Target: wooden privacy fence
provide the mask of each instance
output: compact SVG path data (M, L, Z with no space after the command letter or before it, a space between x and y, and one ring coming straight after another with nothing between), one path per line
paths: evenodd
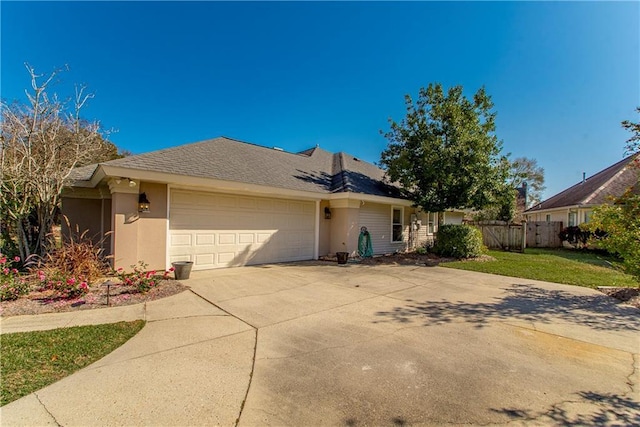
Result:
M527 234L526 238L527 242L527 247L548 248L555 248L562 247L562 242L559 235L563 227L563 222L559 221L549 222L541 221L526 222L527 230Z
M526 236L527 228L521 224L509 224L503 221L484 221L470 224L479 228L482 233L483 239L483 244L490 249L499 249L507 251L523 252L526 246Z
M470 224L480 229L483 237L483 244L490 249L498 249L517 252L523 252L525 247L552 248L562 247L562 242L559 237L559 234L562 229L563 222L548 222L544 221L530 222L524 222L521 224L510 224L503 221L484 221L482 222L475 222Z

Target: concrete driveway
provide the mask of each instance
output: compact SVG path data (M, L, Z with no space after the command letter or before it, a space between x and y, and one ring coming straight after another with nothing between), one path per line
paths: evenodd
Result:
M141 333L111 355L72 376L2 408L2 425L32 424L36 420L51 420L51 425L221 425L262 426L505 424L526 425L640 425L640 310L619 304L597 292L583 288L436 267L339 265L326 263L298 263L195 272L187 283L192 291L146 305L142 315L149 321ZM39 414L37 418L18 417L28 413Z
M255 358L250 387L240 418L239 425L387 425L500 424L514 421L526 424L640 424L639 372L640 312L634 308L620 305L590 289L434 267L337 265L308 263L288 266L268 266L197 273L189 283L193 291L257 330Z

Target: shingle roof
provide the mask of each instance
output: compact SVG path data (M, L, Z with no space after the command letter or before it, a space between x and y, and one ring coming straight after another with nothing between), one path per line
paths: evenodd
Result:
M136 170L161 172L169 174L207 178L263 185L279 188L324 193L351 192L390 197L401 197L399 188L384 182L384 172L373 164L359 160L345 153L331 153L316 147L297 153L293 153L239 141L224 137L213 139L104 162L100 164ZM89 181L99 164L74 169L69 178L70 181Z
M632 163L640 161L640 153L636 153L622 160L607 168L559 193L527 210L526 212L532 212L563 207L583 205L598 205L609 202L610 197L615 197L620 196L630 187L634 187L635 190L640 190L638 183L639 174L640 170Z

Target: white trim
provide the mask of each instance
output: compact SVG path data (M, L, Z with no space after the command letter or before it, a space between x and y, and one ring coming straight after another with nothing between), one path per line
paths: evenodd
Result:
M390 222L391 220L390 229L390 243L404 243L404 207L402 206L395 206L391 205L391 215ZM402 229L401 234L401 240L394 240L393 232L393 228L395 224L393 216L396 209L400 210L400 224Z
M359 209L364 203L364 202L360 200L350 199L339 199L335 200L329 200L329 204L330 208L348 208Z
M315 206L315 213L314 236L315 241L314 248L314 252L313 259L316 260L319 258L319 249L320 227L320 222L321 218L320 211L320 207L321 201L316 199Z
M104 243L105 245L104 238L105 234L104 229L104 219L105 221L104 214L104 210L105 208L104 203L104 199L101 199L101 211L100 216L101 214L100 233L100 245L103 252L104 254Z
M426 231L425 235L428 236L432 236L436 233L437 221L437 213L428 211L426 213L425 211L426 217Z
M138 194L140 186L140 180L128 179L118 179L112 178L108 180L108 184L111 194L115 193L134 194Z
M413 205L412 201L405 199L400 199L396 198L372 195L360 193L344 192L340 193L336 193L328 195L329 200L333 201L346 199L367 202L385 204L392 204L405 207L410 207ZM327 195L325 195L325 200L327 197Z
M168 174L163 172L139 170L107 165L99 165L89 182L79 181L74 183L73 187L95 187L103 180L112 177L127 177L134 180L167 184L171 183L176 188L191 189L201 191L236 194L240 192L267 197L286 198L295 198L313 200L337 200L346 199L387 204L393 204L406 207L412 206L413 202L407 199L348 192L329 194L321 192L288 189L248 183L182 175Z
M165 270L169 270L170 267L171 269L170 258L170 203L171 199L170 194L172 189L170 184L167 184L167 189L166 212L166 227L165 231L166 235L165 242Z
M102 165L98 168L100 173L96 173L92 179L92 183L95 187L103 178L123 176L136 180L167 184L171 183L176 188L190 189L200 191L237 194L240 192L257 196L283 198L295 198L311 200L318 200L326 197L326 194L299 190L286 189L255 184L198 177L178 175L171 175L161 172L136 170L106 165Z

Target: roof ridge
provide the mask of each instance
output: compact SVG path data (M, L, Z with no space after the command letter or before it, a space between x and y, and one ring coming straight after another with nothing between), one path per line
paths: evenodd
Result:
M202 141L191 143L193 144L209 142L219 139L225 139L231 141L240 143L260 148L293 155L300 156L310 157L315 151L318 146L299 152L288 151L279 147L275 146L268 146L242 140L221 135L217 137ZM303 153L313 151L308 155ZM179 145L179 147L190 144Z
M584 205L595 199L598 195L604 191L624 173L628 166L636 156L640 156L640 152L631 155L597 172L590 176L526 210L526 212L556 208L555 203L568 196L570 198L572 194L577 193L576 196L580 193L580 188L586 184L598 185L600 183L598 187L585 194L580 198L571 200L571 205ZM559 206L567 206L563 204ZM569 202L568 199L565 203Z
M598 188L595 190L587 197L583 201L584 204L589 203L593 199L609 185L612 181L616 180L619 176L625 172L632 160L631 157L635 157L632 155L611 166L616 166L618 163L625 162L624 166ZM640 158L640 152L636 155Z
M309 149L298 153L282 149L275 146L267 146L222 135L206 139L205 140L195 141L180 145L167 147L143 153L135 154L128 158L149 155L154 155L158 153L183 149L188 146L193 146L198 145L209 144L216 141L223 140L239 143L262 149L299 156L310 157L310 155L301 154L305 151L309 151ZM98 163L101 164L116 161L122 159L114 159L107 162ZM313 151L319 147L313 147Z
M340 170L341 178L343 185L343 191L347 191L348 193L349 189L350 181L348 175L345 170L345 164L344 157L345 153L341 151L341 152L338 153L339 157Z

